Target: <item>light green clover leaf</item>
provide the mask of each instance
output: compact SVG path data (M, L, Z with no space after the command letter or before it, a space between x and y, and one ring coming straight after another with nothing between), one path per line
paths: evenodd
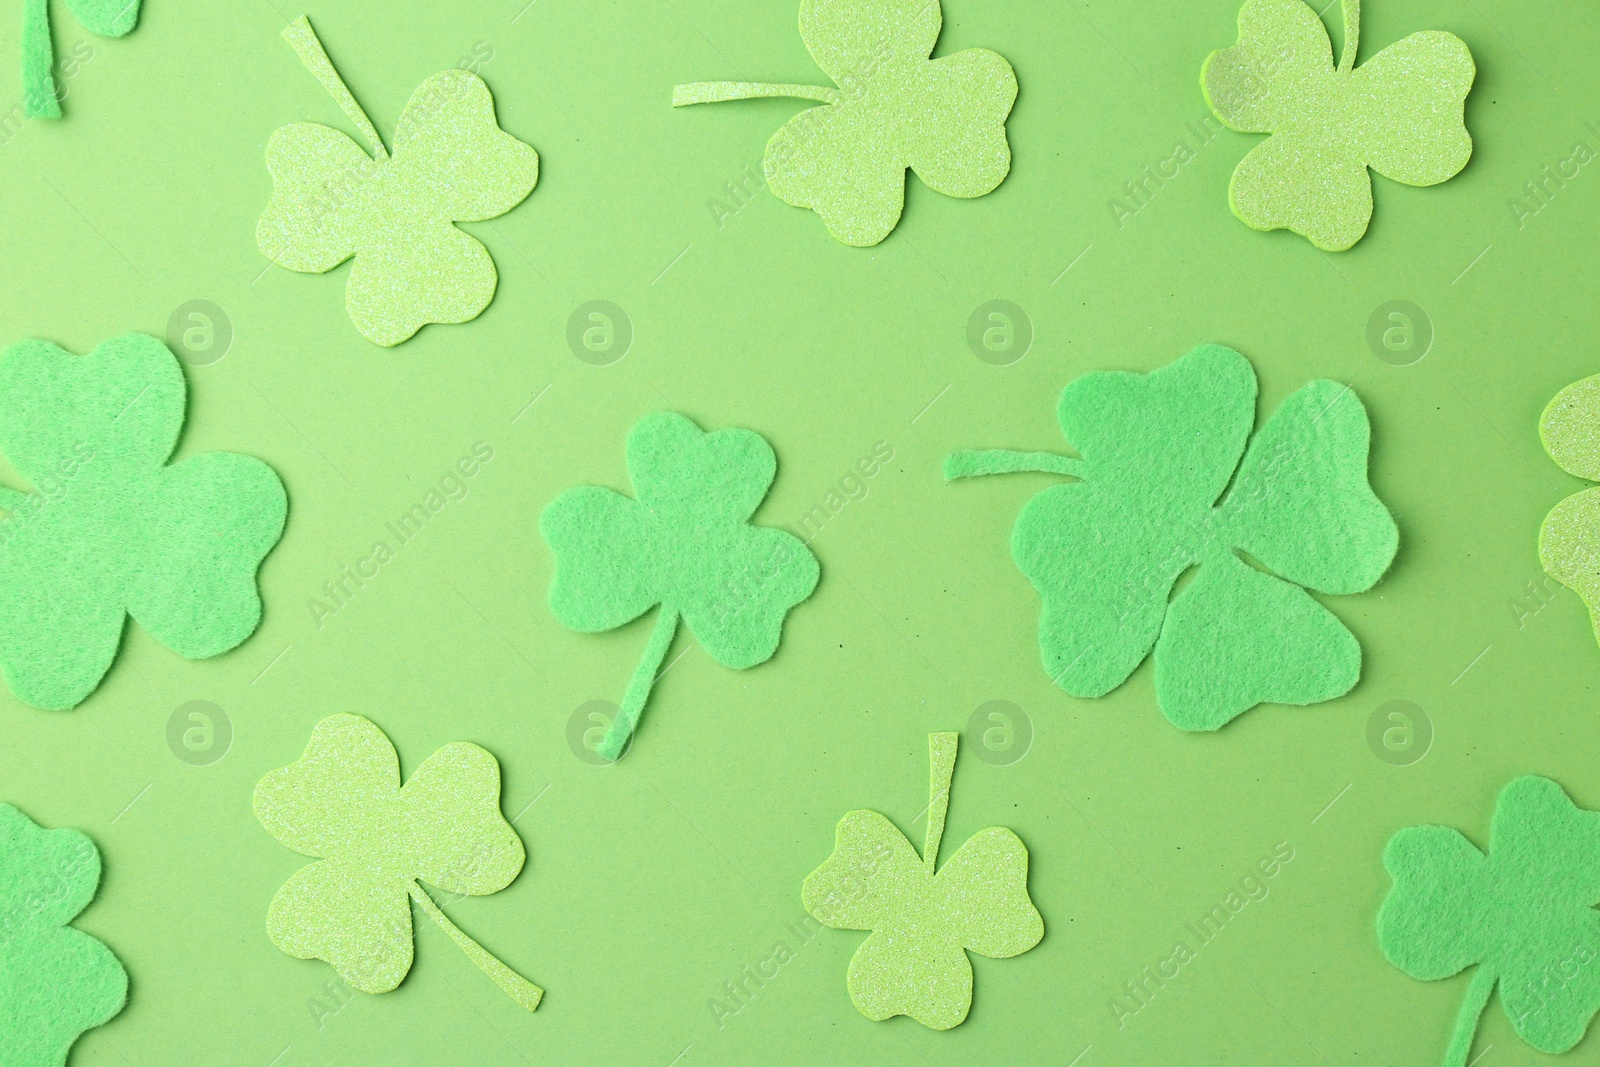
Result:
M854 246L874 246L895 228L903 209L906 169L911 169L931 188L951 197L974 198L995 190L1010 170L1010 151L1004 126L1018 90L1014 72L1004 57L980 47L930 60L943 21L939 0L801 0L800 35L817 64L839 87L735 82L697 83L675 87L673 106L769 96L797 97L822 103L793 117L769 140L762 165L771 191L790 205L816 210L834 238Z
M1315 10L1300 0L1248 0L1239 14L1239 44L1210 54L1202 70L1202 87L1209 106L1224 123L1236 131L1271 134L1246 155L1230 181L1230 204L1236 216L1256 230L1291 229L1327 252L1349 249L1365 234L1372 212L1372 184L1368 169L1410 186L1430 186L1451 178L1467 164L1473 146L1464 124L1464 103L1476 73L1470 50L1456 35L1440 31L1416 32L1356 68L1360 15L1360 0L1342 0L1347 38L1336 69L1329 37Z
M1553 507L1542 524L1538 547L1543 567L1550 576L1578 593L1589 609L1592 625L1600 635L1600 489L1589 488L1568 496ZM1540 432L1545 449L1560 467L1572 475L1591 481L1600 481L1600 375L1594 375L1566 387L1552 399L1541 417Z
M1600 1007L1600 862L1600 813L1577 808L1555 781L1532 775L1515 779L1502 790L1494 813L1487 855L1454 829L1432 825L1403 828L1388 844L1382 860L1394 883L1380 910L1377 926L1380 946L1388 961L1416 979L1435 982L1476 966L1444 1058L1444 1067L1464 1067L1487 999L1498 985L1501 1003L1518 1036L1542 1053L1563 1053L1578 1044Z
M1204 346L1149 374L1110 372L1085 375L1063 389L1057 413L1063 431L1082 457L1003 451L959 452L947 458L946 478L1037 470L1081 479L1043 490L1024 507L1012 534L1012 555L1041 597L1040 643L1046 669L1056 684L1077 697L1097 697L1119 686L1154 649L1156 696L1166 718L1185 730L1215 730L1258 703L1310 704L1347 693L1360 676L1361 649L1348 629L1301 586L1336 595L1360 592L1378 582L1398 549L1398 529L1367 482L1369 427L1365 409L1347 385L1314 380L1289 397L1253 437L1257 381L1247 359L1223 346ZM1197 566L1193 581L1168 600L1180 575Z
M674 412L657 412L638 420L626 438L626 459L637 500L602 487L582 486L565 491L541 514L540 529L556 558L548 603L557 619L566 627L589 634L621 627L659 604L657 623L598 754L617 761L628 742L681 619L718 664L741 670L766 662L776 651L787 611L810 595L818 580L819 564L803 542L788 532L749 523L776 475L776 459L770 446L759 434L737 428L704 433L689 419Z
M372 994L393 990L410 970L414 953L411 900L435 921L485 974L528 1011L536 1009L543 992L479 946L448 919L420 883L459 895L488 895L504 889L519 874L525 859L523 844L500 812L500 776L497 761L481 747L465 742L450 743L429 756L402 786L397 751L381 729L362 716L341 713L319 721L300 760L267 774L256 786L252 807L261 824L286 847L320 860L301 868L277 891L268 910L267 929L273 944L294 958L326 960L353 987Z
M930 803L922 856L885 816L870 810L850 811L837 826L835 851L804 882L801 900L809 913L830 928L872 931L853 955L846 982L853 1003L862 1014L876 1021L903 1014L934 1030L948 1030L966 1019L972 1000L973 972L967 951L992 958L1010 958L1032 949L1044 936L1043 922L1027 891L1028 850L1010 829L990 826L967 840L943 866L937 865L958 741L957 733L930 734Z
M55 77L56 60L48 12L49 0L23 0L24 10L21 44L24 112L27 118L60 118L60 101L65 97L65 87L58 87ZM141 0L66 0L66 6L78 23L91 33L108 38L122 37L133 29L138 19ZM69 78L77 68L77 58L62 60L62 69Z
M0 509L10 513L0 525L0 666L13 693L34 706L50 709L72 708L94 690L113 662L129 614L167 647L188 658L208 658L233 648L253 632L262 614L256 578L260 562L281 536L287 505L282 484L272 469L254 457L210 451L169 465L185 417L185 382L177 360L159 340L131 332L101 343L87 356L72 355L50 341L26 340L0 351L0 449L33 491L0 488Z
M461 323L475 318L493 300L498 274L485 247L453 223L489 220L509 211L529 195L537 180L538 156L531 147L499 129L490 92L476 73L454 68L431 76L413 93L396 125L392 157L331 63L304 16L283 31L307 67L323 83L373 148L370 158L347 135L315 123L295 123L275 131L265 151L275 191L257 227L259 249L279 265L299 272L324 273L355 256L346 288L347 311L360 333L386 348L407 340L427 323Z

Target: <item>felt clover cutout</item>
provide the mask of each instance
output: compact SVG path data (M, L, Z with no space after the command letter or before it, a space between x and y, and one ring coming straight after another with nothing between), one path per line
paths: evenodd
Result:
M500 813L500 773L493 755L466 741L448 744L428 757L402 786L397 750L370 719L341 713L319 721L300 760L267 774L254 789L253 810L271 836L298 853L320 858L296 872L275 894L266 917L269 937L280 950L299 959L324 959L354 988L374 995L395 989L410 970L414 954L411 901L443 929L472 962L527 1011L534 1011L544 993L480 946L447 918L421 883L461 896L493 894L505 888L522 869L526 855L520 839Z
M0 1061L9 1067L60 1067L81 1033L106 1022L124 1009L128 978L120 961L101 941L69 925L88 905L97 891L101 873L100 854L88 837L74 829L44 830L13 806L0 803L0 1036Z
M1018 90L1010 63L993 51L977 48L930 60L943 21L939 0L801 0L800 34L816 63L839 87L741 82L708 82L676 86L673 106L772 96L794 97L820 102L787 121L768 142L762 163L770 190L786 203L816 211L833 237L854 247L879 244L895 228L903 209L906 169L911 169L931 188L951 197L972 198L992 192L1010 171L1010 151L1004 126Z
M1301 586L1335 595L1365 591L1382 577L1398 548L1395 522L1367 483L1369 427L1365 409L1348 386L1316 379L1289 397L1251 439L1257 388L1252 366L1238 352L1207 345L1150 374L1113 372L1084 375L1063 389L1057 420L1082 457L1003 451L957 452L945 461L947 479L1032 470L1080 480L1044 489L1024 507L1011 536L1012 555L1041 597L1040 643L1046 669L1057 685L1076 697L1099 697L1120 685L1154 648L1156 697L1165 717L1184 730L1215 730L1258 703L1311 704L1344 695L1359 678L1362 651L1350 631ZM1193 566L1193 580L1168 600L1176 581Z
M257 227L258 246L273 262L298 272L323 273L354 257L346 289L346 308L357 329L372 342L389 348L408 339L427 323L461 323L477 317L492 300L498 281L494 264L484 246L453 223L483 221L505 214L528 196L537 181L538 157L533 148L499 129L490 92L476 73L454 68L431 76L412 94L395 128L393 157L333 66L306 18L301 17L282 32L308 69L321 82L372 147L370 159L347 135L316 123L295 123L274 132L265 152L275 191Z
M1473 146L1464 124L1464 103L1475 76L1475 63L1465 43L1443 30L1413 33L1356 68L1360 15L1360 0L1342 0L1347 39L1335 68L1329 37L1316 11L1301 0L1248 0L1239 16L1239 44L1210 54L1202 69L1202 86L1208 105L1226 125L1240 132L1271 134L1247 154L1233 173L1229 192L1231 209L1239 219L1257 230L1291 229L1327 252L1349 249L1365 234L1373 210L1370 169L1406 185L1429 186L1443 182L1464 169Z
M0 668L16 697L52 711L74 707L96 688L114 660L129 614L161 643L188 658L209 658L233 648L254 632L262 611L255 578L261 561L281 536L287 506L282 484L270 467L253 457L213 451L170 463L185 416L185 383L178 361L159 340L130 332L102 343L87 356L72 355L50 341L26 340L0 351L0 448L33 492L0 486L0 510L10 513L0 525Z
M1589 609L1593 626L1600 635L1600 489L1589 488L1563 499L1549 512L1540 529L1539 550L1542 565L1549 575L1578 593ZM1546 450L1559 466L1576 477L1600 482L1600 374L1565 387L1550 403L1541 417L1540 434Z
M27 118L60 118L60 103L65 93L58 89L54 76L55 54L48 12L48 0L23 0L24 10L21 44L24 101L24 112ZM137 22L141 0L66 0L66 6L78 23L91 33L108 38L122 37L131 31ZM62 61L62 68L69 78L76 69L77 54L75 49L72 59Z
M852 1001L863 1015L876 1021L903 1014L934 1030L948 1030L966 1019L972 1000L973 973L967 951L993 958L1009 958L1030 950L1043 938L1044 926L1027 890L1028 851L1013 831L991 826L968 839L942 867L937 865L959 735L952 732L929 735L930 798L924 848L920 858L907 838L882 814L868 810L851 811L838 823L834 853L803 882L802 899L808 912L831 929L871 930L852 958L846 982Z
M1415 979L1435 982L1476 966L1443 1060L1444 1067L1465 1067L1482 1012L1497 986L1503 1008L1520 1038L1542 1053L1563 1053L1578 1044L1600 1007L1600 852L1600 813L1577 808L1555 781L1532 775L1515 779L1502 790L1494 813L1487 855L1454 829L1431 825L1404 828L1388 843L1382 862L1395 883L1380 909L1377 926L1380 946L1388 961Z
M819 577L819 564L803 542L788 532L749 523L776 475L776 460L770 445L756 432L734 428L705 433L680 413L657 412L640 419L627 436L626 459L637 500L602 487L582 486L567 490L544 510L539 526L556 559L548 603L557 619L569 629L590 633L616 629L659 605L656 623L618 711L597 753L609 761L621 758L681 620L688 625L704 649L722 666L742 670L767 661L776 651L787 611L810 595Z

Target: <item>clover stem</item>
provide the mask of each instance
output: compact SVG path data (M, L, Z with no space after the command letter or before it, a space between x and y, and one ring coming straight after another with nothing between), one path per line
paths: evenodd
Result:
M1456 1027L1444 1059L1444 1067L1465 1067L1480 1020L1496 981L1497 977L1487 964L1479 964L1471 982L1457 1019Z
M927 826L923 854L924 866L930 876L936 873L938 851L947 815L950 789L958 743L958 734L953 731L929 734L930 782L930 795Z
M282 35L292 46L304 65L324 87L369 143L375 160L381 162L388 159L388 152L371 121L350 92L328 56L318 37L305 16L301 16L282 31Z
M543 990L516 973L453 924L418 883L412 881L409 893L423 911L451 937L473 963L523 1008L531 1012L536 1009L543 995Z
M1360 0L1342 0L1341 8L1345 25L1345 39L1340 58L1339 71L1346 74L1350 73L1354 67L1359 39L1360 7Z
M21 40L25 115L29 118L59 118L61 114L53 73L54 55L47 6L49 0L24 0L24 18Z
M600 757L612 762L617 761L636 727L637 723L677 629L678 613L674 606L664 603L660 607L657 621L641 659L631 679L618 712L598 750Z
M825 103L837 103L843 96L837 88L799 84L784 84L726 81L683 84L674 87L672 101L674 107L703 103L719 102L766 97L781 97L805 99Z
M947 457L944 464L944 474L947 482L962 478L1007 473L1034 472L1083 477L1084 465L1082 459L1046 452L1025 452L997 449L993 450L965 450L956 452Z

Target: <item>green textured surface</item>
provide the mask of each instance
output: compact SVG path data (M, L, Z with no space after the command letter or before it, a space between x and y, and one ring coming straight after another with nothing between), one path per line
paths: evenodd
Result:
M537 2L449 9L419 0L308 9L339 68L383 130L426 77L476 56L502 128L540 151L540 188L522 208L468 229L495 251L500 289L483 316L382 351L350 327L340 268L321 278L265 268L253 231L271 192L263 145L285 123L309 118L354 133L278 35L298 8L161 0L127 39L108 43L59 20L59 51L90 41L61 122L28 124L1 144L0 242L16 264L0 297L0 339L49 338L78 353L129 329L162 336L173 309L200 297L226 308L233 346L209 366L190 366L185 448L260 455L285 479L293 515L261 572L266 611L256 636L225 656L188 662L130 626L117 670L72 714L41 712L0 696L0 799L94 838L106 862L101 894L74 924L113 946L131 976L128 1009L78 1042L73 1066L463 1064L579 1064L780 1065L989 1066L1019 1062L1123 1066L1434 1067L1470 977L1421 983L1385 962L1372 931L1389 882L1380 856L1395 831L1428 823L1462 828L1479 846L1502 785L1528 772L1559 780L1581 807L1600 809L1600 653L1579 597L1543 577L1538 527L1554 503L1585 486L1543 455L1538 416L1559 389L1600 371L1594 251L1600 244L1600 175L1590 163L1537 206L1523 187L1600 142L1600 9L1582 2L1371 0L1363 6L1364 55L1426 27L1461 35L1481 68L1466 113L1478 149L1459 177L1423 190L1376 178L1377 212L1358 246L1331 257L1289 232L1253 232L1227 210L1228 178L1255 138L1202 125L1199 64L1235 39L1239 2L945 2L939 53L991 47L1018 71L1011 174L987 197L951 200L908 180L905 217L880 246L855 250L753 184L767 138L805 104L778 100L673 110L671 87L726 71L801 83L816 77L789 4ZM1066 383L1095 370L1150 371L1207 341L1246 353L1259 376L1258 421L1314 378L1349 383L1371 414L1373 487L1399 519L1403 547L1380 586L1327 602L1364 647L1363 679L1345 698L1305 708L1260 708L1211 735L1174 730L1157 709L1149 663L1106 697L1081 701L1050 685L1035 648L1038 597L1004 549L1022 500L1058 480L1036 474L945 485L939 465L957 447L1060 441L1052 402ZM588 700L616 700L652 620L594 636L568 631L547 609L553 561L536 520L558 494L586 481L629 492L621 444L640 417L665 408L709 428L751 427L773 443L780 470L758 516L810 538L824 576L767 665L732 672L682 638L636 748L613 768L574 758L567 725ZM501 763L504 811L529 846L527 867L503 892L444 905L453 919L548 992L531 1015L489 983L430 922L418 923L412 973L381 997L328 989L332 968L278 952L263 923L272 894L306 861L266 835L249 809L256 781L299 757L316 722L340 711L380 722L408 770L451 741L481 744ZM1032 747L1011 765L988 764L965 733L949 841L1001 824L1028 844L1030 890L1049 935L1011 960L977 958L969 1019L948 1032L861 1017L841 986L858 935L811 930L796 888L830 853L841 814L871 807L920 840L930 731L960 729L989 700L1010 700L1029 715ZM973 310L999 297L1027 310L1033 347L1009 367L978 360L965 339ZM577 360L566 343L573 310L597 298L627 309L632 348L610 367ZM1422 306L1435 336L1420 363L1392 367L1367 346L1368 319L1396 298ZM1368 747L1368 719L1391 700L1410 700L1432 720L1432 747L1410 767L1387 764ZM232 747L205 767L173 754L168 720L196 698L227 712ZM1508 1064L1563 1067L1600 1056L1594 1033L1564 1058L1540 1058L1492 1011L1477 1040ZM754 991L720 1027L707 1004L737 980ZM0 100L20 100L20 81L2 65ZM1209 941L1188 932L1219 908Z

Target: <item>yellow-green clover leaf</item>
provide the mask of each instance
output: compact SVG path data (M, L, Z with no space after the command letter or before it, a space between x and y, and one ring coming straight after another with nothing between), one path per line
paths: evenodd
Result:
M12 691L22 700L48 710L74 707L99 685L116 654L129 615L166 646L188 658L213 657L238 645L256 629L261 613L256 571L281 534L287 506L283 486L272 469L254 457L210 451L169 464L184 422L185 380L174 354L153 337L130 332L102 343L83 357L45 341L25 340L0 351L0 449L33 491L0 487L0 510L10 513L0 525L0 666Z
M1362 650L1348 629L1301 586L1336 595L1365 591L1381 578L1398 549L1398 533L1392 517L1367 484L1369 429L1365 408L1347 385L1314 380L1290 396L1253 436L1257 387L1253 370L1242 354L1212 344L1148 374L1106 372L1084 375L1063 389L1057 411L1060 427L1082 457L1006 451L961 451L946 459L947 479L1030 470L1080 479L1046 489L1026 504L1012 532L1012 555L1043 601L1039 634L1045 667L1054 682L1076 697L1098 697L1119 686L1154 649L1156 697L1165 717L1185 730L1215 730L1258 703L1310 704L1342 696L1359 678ZM1175 583L1193 567L1193 580L1168 601Z
M1202 70L1202 87L1209 106L1226 125L1237 131L1272 135L1249 152L1234 171L1230 184L1230 204L1237 217L1256 230L1289 228L1328 252L1349 249L1365 234L1373 210L1370 169L1409 186L1430 186L1451 178L1467 164L1473 145L1464 124L1464 103L1476 74L1471 52L1459 38L1442 30L1413 33L1356 68L1360 13L1360 0L1342 0L1347 35L1337 68L1333 64L1331 43L1316 11L1301 0L1248 0L1239 14L1239 44L1210 54Z
M818 580L819 564L803 542L789 532L749 523L776 475L776 460L770 445L757 433L737 428L704 433L689 419L674 412L657 412L638 420L627 437L625 457L637 500L595 485L566 490L543 511L539 526L556 559L548 603L562 625L587 634L618 628L660 605L656 624L618 712L597 752L607 760L617 761L626 746L681 619L718 664L741 670L766 662L776 651L787 611L810 595Z
M971 837L940 867L937 859L946 817L958 741L956 732L929 735L930 801L922 856L884 815L872 810L851 811L837 825L835 851L804 882L801 900L809 913L830 928L871 931L852 957L846 982L852 1000L862 1015L877 1021L903 1014L934 1030L948 1030L966 1019L972 1000L973 972L967 951L991 958L1010 958L1032 949L1044 936L1043 922L1027 891L1028 852L1011 829L990 826Z
M1394 883L1379 913L1377 927L1380 946L1388 961L1414 978L1433 982L1476 966L1443 1060L1444 1067L1465 1067L1482 1011L1497 986L1503 1008L1520 1038L1542 1053L1563 1053L1578 1044L1600 1007L1600 822L1600 813L1578 808L1555 781L1532 775L1515 779L1502 790L1494 812L1487 855L1454 829L1433 825L1404 828L1390 840L1382 860Z
M395 128L393 157L333 66L304 16L283 31L307 67L324 85L373 148L370 158L347 135L316 123L295 123L275 131L265 152L275 191L256 228L258 246L273 262L297 272L323 273L354 257L346 289L346 308L358 331L383 347L401 344L427 323L461 323L475 318L492 300L498 280L494 264L483 245L453 224L498 218L527 197L537 181L538 157L533 148L499 129L489 89L474 72L454 68L431 76L412 94Z
M1540 528L1539 551L1542 564L1548 575L1577 592L1589 609L1593 626L1600 635L1600 489L1590 488L1568 496L1551 509ZM1545 448L1558 465L1571 474L1590 481L1600 481L1600 375L1595 375L1565 387L1550 403L1541 417L1540 432Z
M533 1012L543 993L472 940L446 917L421 883L457 895L488 895L504 889L520 872L526 856L520 839L500 811L500 773L493 755L466 741L448 744L429 756L403 785L396 750L382 730L364 717L341 713L319 721L300 760L267 774L254 789L253 810L271 836L298 853L320 858L296 872L276 893L268 910L267 933L278 949L299 959L324 959L354 988L376 995L396 988L409 971L414 957L411 900L442 928L470 959L520 1005Z
M931 188L951 197L974 198L995 190L1010 170L1010 151L1004 127L1018 89L1010 63L993 51L977 48L930 60L943 21L939 0L801 0L800 34L815 62L839 87L741 82L710 82L676 86L673 106L759 97L786 96L821 102L791 118L768 142L762 164L771 191L790 205L816 210L834 238L854 246L877 245L893 230L903 210L906 169L911 169Z
M65 87L58 87L55 78L56 60L48 12L49 0L23 0L24 10L21 43L24 115L29 118L60 118L60 102L65 96ZM138 19L141 0L65 0L68 10L83 28L98 36L111 38L122 37L133 29ZM61 61L62 71L70 78L77 68L78 56Z

